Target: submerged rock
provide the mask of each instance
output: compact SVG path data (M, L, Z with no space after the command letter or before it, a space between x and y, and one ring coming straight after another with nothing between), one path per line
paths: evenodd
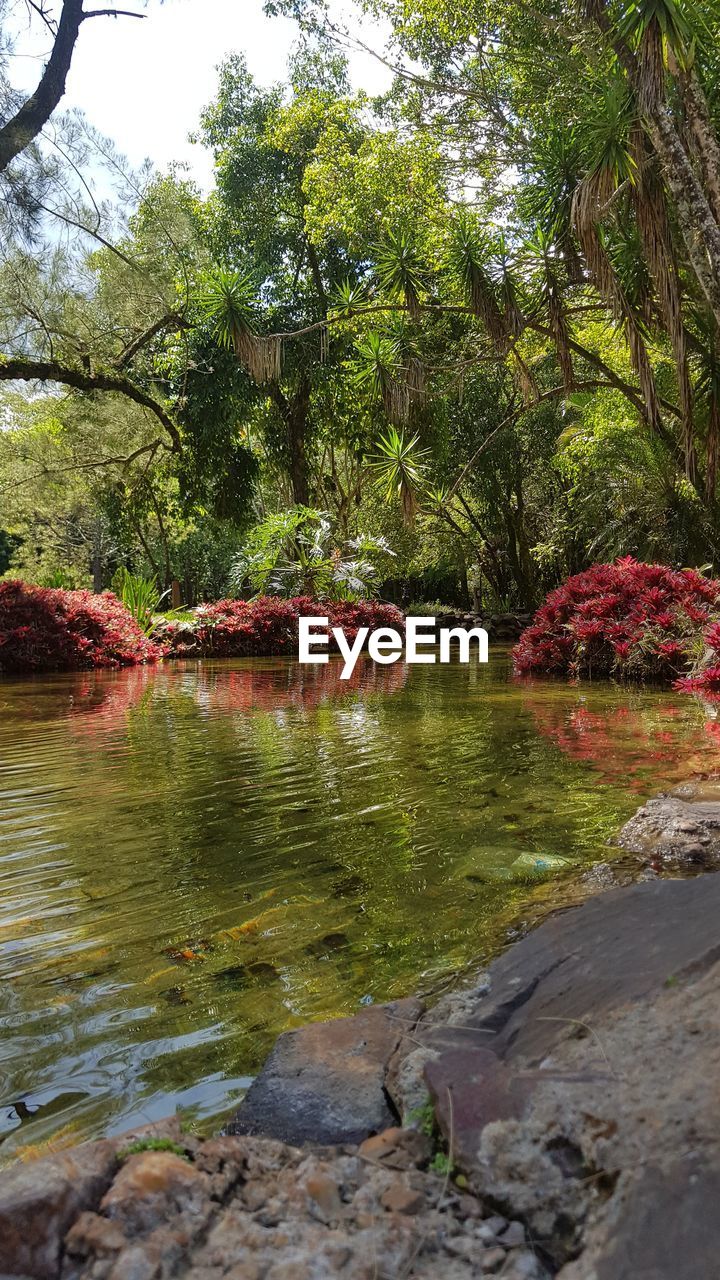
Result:
M458 1280L494 1275L506 1280L710 1280L720 1255L720 1115L716 1099L720 1062L720 875L698 875L686 880L659 879L605 892L551 918L496 960L474 986L447 995L425 1012L418 1000L366 1008L353 1018L307 1026L282 1036L224 1138L201 1140L172 1133L172 1150L142 1150L120 1160L129 1139L96 1143L0 1175L0 1272L40 1280L161 1280L166 1274L193 1280L224 1276L237 1280L367 1279L373 1275ZM714 798L676 793L638 815L631 838L677 849L678 836L697 836L701 821L714 842ZM418 1111L412 1128L397 1125L411 1098ZM669 813L672 826L663 828L657 813Z

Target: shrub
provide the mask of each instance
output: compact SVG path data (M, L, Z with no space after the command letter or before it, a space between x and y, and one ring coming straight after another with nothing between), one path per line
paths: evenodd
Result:
M74 591L38 587L15 580L0 582L0 670L7 672L115 668L158 660L163 654L162 648L148 640L121 602L110 592L97 595L85 590Z
M610 676L671 680L685 675L703 652L703 630L720 620L720 582L707 579L692 569L672 570L666 566L641 563L629 557L610 564L599 564L573 577L549 595L514 650L515 669L520 673Z
M698 692L716 695L720 694L720 626L719 622L713 622L705 631L703 636L704 650L692 673L688 676L678 679L675 683L676 688L685 691Z
M428 616L447 615L456 616L467 611L457 606L445 604L438 600L432 601L423 601L411 603L404 607L405 616Z
M360 627L366 626L372 629L383 626L403 629L403 615L393 606L369 601L351 602L342 601L324 602L301 596L286 600L278 597L260 597L252 601L225 600L201 607L197 612L199 620L198 638L203 653L210 656L264 656L296 653L298 641L298 617L303 616L328 616L330 626L342 626L349 640L354 640Z

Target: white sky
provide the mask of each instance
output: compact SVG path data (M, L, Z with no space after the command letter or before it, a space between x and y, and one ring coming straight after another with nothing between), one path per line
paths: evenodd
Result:
M216 68L226 55L239 50L246 54L250 70L260 83L267 84L284 78L289 50L297 37L296 24L286 19L264 17L262 0L165 0L149 0L143 21L130 18L96 18L83 24L67 85L67 94L60 107L81 107L95 127L112 138L134 165L149 157L157 167L164 168L172 161L184 161L205 189L211 184L211 159L202 148L187 141L188 134L197 126L200 111L215 95L217 81ZM13 68L14 83L32 85L39 73L48 42L39 32L31 43L20 33ZM375 58L358 52L350 58L353 85L377 94L389 86L389 73ZM380 36L376 29L365 41L374 43ZM121 7L134 8L123 0Z

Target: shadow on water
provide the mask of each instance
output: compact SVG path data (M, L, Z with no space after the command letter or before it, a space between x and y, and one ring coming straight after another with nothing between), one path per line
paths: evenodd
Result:
M507 654L494 653L489 668L360 664L350 682L340 681L340 665L301 668L286 660L183 664L127 671L0 681L0 1155L5 1159L160 1117L179 1108L206 1127L230 1111L279 1031L310 1019L354 1012L360 1002L402 995L499 946L509 913L529 902L537 874L562 874L609 855L604 845L644 797L696 771L720 768L719 722L695 700L664 692L512 680Z

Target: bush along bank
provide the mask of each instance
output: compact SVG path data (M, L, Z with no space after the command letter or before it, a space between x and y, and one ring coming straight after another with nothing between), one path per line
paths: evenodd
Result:
M609 564L599 564L571 578L548 596L514 650L514 669L521 674L612 677L673 682L675 688L690 691L720 691L720 581L706 578L693 569L674 570L666 566L642 563L628 557Z
M95 594L84 590L74 591L38 587L18 581L0 582L0 672L24 672L121 667L156 661L163 656L163 647L147 637L122 603L110 592Z
M404 617L396 607L366 600L357 603L319 601L306 596L289 599L262 596L252 601L225 600L199 607L189 620L160 619L150 639L115 595L37 587L18 581L0 582L0 672L32 672L122 667L154 662L171 657L237 657L297 654L299 616L328 616L330 626L342 627L348 639L353 642L360 627L404 629Z

